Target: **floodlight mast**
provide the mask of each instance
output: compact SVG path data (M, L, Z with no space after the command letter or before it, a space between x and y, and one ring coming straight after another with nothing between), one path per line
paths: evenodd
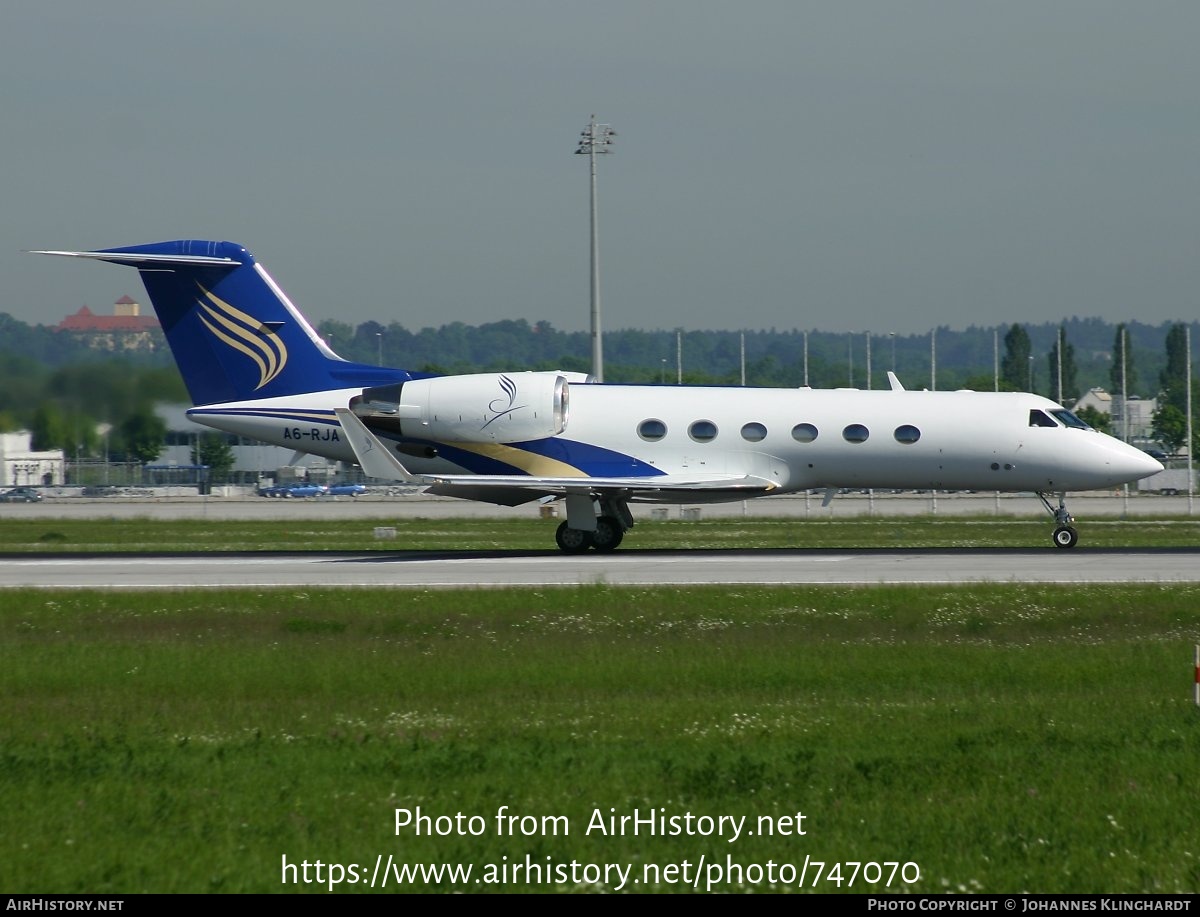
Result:
M598 258L596 154L611 153L612 138L617 135L608 124L598 124L593 113L588 126L581 133L578 147L575 153L579 155L588 155L590 160L591 269L591 318L592 374L599 383L604 381L601 329Z

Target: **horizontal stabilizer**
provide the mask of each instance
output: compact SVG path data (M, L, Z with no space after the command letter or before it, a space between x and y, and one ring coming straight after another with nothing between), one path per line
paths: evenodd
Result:
M111 251L59 251L39 250L28 253L99 260L113 263L131 265L201 265L215 267L238 267L243 263L232 258L201 255L163 254Z

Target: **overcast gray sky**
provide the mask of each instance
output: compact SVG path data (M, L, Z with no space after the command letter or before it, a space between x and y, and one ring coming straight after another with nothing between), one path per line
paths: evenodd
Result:
M143 294L133 270L19 254L30 248L95 248L176 238L225 238L247 245L311 319L398 321L409 327L524 317L575 331L588 323L588 167L574 146L592 111L618 131L614 154L599 160L601 287L607 328L804 328L897 332L1085 316L1154 322L1195 317L1200 289L1200 4L1095 0L858 2L469 0L378 2L291 0L14 2L0 16L3 219L0 223L0 309L26 321L53 323L85 303L102 311L123 293Z

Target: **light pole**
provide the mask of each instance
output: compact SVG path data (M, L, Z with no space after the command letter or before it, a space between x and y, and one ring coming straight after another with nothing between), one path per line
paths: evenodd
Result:
M1127 369L1126 358L1128 346L1128 330L1122 326L1121 361L1121 403L1123 438L1124 442L1129 443L1128 399L1127 388Z
M999 392L999 362L998 339L998 329L994 329L993 334L993 359L994 381L994 391Z
M597 123L593 114L588 125L581 134L576 154L589 156L590 162L591 267L591 317L592 373L598 382L603 382L603 361L601 331L598 262L596 155L609 153L612 140L616 135L610 125Z
M866 346L866 385L868 391L872 386L872 368L871 345L871 332L865 332Z
M1058 330L1056 347L1057 395L1057 401L1061 406L1063 403L1063 380L1062 376L1063 348L1064 339L1062 326Z
M937 370L936 349L936 328L931 330L930 340L931 354L931 391L936 391L936 374Z
M382 351L382 342L383 332L376 332L377 342L377 361L379 366L383 366Z
M1193 472L1194 466L1194 453L1192 381L1191 326L1189 323L1185 329L1186 353L1187 357L1185 377L1186 381L1186 434L1188 461L1188 516L1193 514L1194 499Z
M104 445L104 464L105 468L104 477L104 482L106 485L110 483L110 474L109 435L114 425L107 423L102 423L97 426L97 431L103 437Z

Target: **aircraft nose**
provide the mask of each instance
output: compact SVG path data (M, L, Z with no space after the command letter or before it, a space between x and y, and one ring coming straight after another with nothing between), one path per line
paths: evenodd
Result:
M1138 480L1161 472L1165 468L1160 462L1141 450L1123 443L1118 443L1121 449L1115 450L1110 460L1110 465L1114 472L1129 480Z

